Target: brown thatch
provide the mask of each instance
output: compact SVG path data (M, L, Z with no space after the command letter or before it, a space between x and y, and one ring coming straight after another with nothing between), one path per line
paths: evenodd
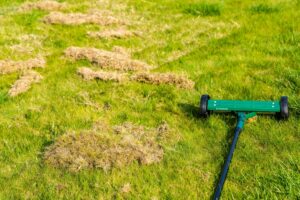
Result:
M46 63L46 61L42 58L33 58L35 59L31 59L24 61L19 61L5 60L1 60L0 63L0 74L7 74L12 73L17 71L26 70L34 68L44 68Z
M107 30L95 32L88 32L88 34L90 37L103 38L123 38L130 37L136 35L140 35L136 32L134 32L127 30L123 29L119 29L117 30Z
M124 55L119 53L102 50L94 48L82 47L70 47L65 51L65 55L70 58L77 60L86 59L104 69L111 69L125 71L141 71L153 69L153 67L143 62L136 60L131 59Z
M38 73L34 71L27 71L16 81L9 91L9 96L13 97L25 92L28 91L33 83L37 83L41 81L43 77Z
M44 18L44 22L51 24L59 24L72 25L91 24L107 25L119 23L123 23L121 21L112 16L107 16L100 12L86 13L88 14L78 13L70 13L52 12Z
M65 8L67 4L65 3L61 3L56 1L48 0L42 0L44 1L32 2L26 2L21 6L21 10L28 11L36 9L36 10L53 11L61 10Z
M74 133L69 133L58 138L53 145L49 146L46 151L44 157L46 163L53 166L67 169L71 171L76 171L84 169L89 169L100 168L105 170L109 170L113 167L120 167L128 165L136 160L139 164L147 165L160 162L163 157L163 150L158 142L158 134L157 130L134 125L130 123L126 123L115 127L111 130L103 129L107 132L100 132L96 130L82 132L78 134Z
M127 184L124 184L120 190L121 193L126 193L124 194L131 192L131 184L129 183L125 183Z
M119 46L114 46L112 50L113 52L121 54L124 56L128 57L126 58L131 58L131 54L126 48Z
M78 74L80 74L84 79L89 80L93 79L97 79L105 81L112 81L121 82L125 80L126 80L127 74L125 73L114 72L100 71L93 71L92 69L84 67L78 69Z
M133 80L144 83L148 83L158 85L163 84L167 84L174 85L180 88L183 88L190 89L194 87L194 82L190 80L184 76L174 74L170 73L155 73L142 72L135 74L130 78Z

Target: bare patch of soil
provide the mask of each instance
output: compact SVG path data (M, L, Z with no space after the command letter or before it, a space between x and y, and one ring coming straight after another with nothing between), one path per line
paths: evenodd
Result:
M7 74L12 73L18 71L31 69L36 68L44 68L46 63L46 61L42 58L33 58L35 59L31 59L24 61L20 61L4 60L0 61L0 74Z
M48 0L43 0L45 1L32 2L28 2L24 3L21 7L21 10L27 11L34 10L54 11L61 10L65 8L66 8L66 3L61 3L56 1Z
M108 81L112 81L121 82L125 80L127 76L127 74L125 73L112 72L102 71L93 71L92 69L84 67L81 68L77 70L78 74L80 74L85 80L100 79L98 80Z
M111 69L123 71L143 71L153 69L153 67L141 61L136 60L128 58L128 56L124 56L124 55L119 53L102 50L94 48L69 47L69 48L65 50L65 55L70 58L77 60L86 59L93 63L97 64L99 66L104 69Z
M25 92L28 91L33 83L37 83L41 81L43 77L38 73L34 71L27 71L17 80L8 92L9 96L13 97Z
M117 38L122 39L120 38L125 38L133 36L138 36L139 34L138 32L134 32L127 30L123 29L119 29L117 30L107 30L95 32L88 32L88 34L90 37L101 38L107 38L105 39L113 38Z
M99 168L104 170L108 170L114 167L122 167L130 164L134 162L137 162L142 165L147 165L160 162L162 160L164 152L158 141L160 137L157 130L152 128L146 128L142 126L138 126L131 123L127 123L108 129L106 127L104 133L96 129L79 133L69 133L62 136L57 139L54 144L48 147L44 155L45 163L52 166L60 168L64 168L74 172L84 169L95 169ZM130 187L126 186L124 190L128 191Z
M135 74L130 78L133 80L144 83L148 83L158 85L163 84L167 84L174 85L180 88L183 88L190 89L194 87L194 82L190 80L186 77L181 75L178 75L170 73L155 73L141 72L136 74Z
M91 24L107 25L114 24L118 24L122 23L121 21L112 16L104 15L103 13L99 12L95 12L86 14L80 13L69 13L53 12L48 15L44 17L44 22L51 24L59 24L72 25Z

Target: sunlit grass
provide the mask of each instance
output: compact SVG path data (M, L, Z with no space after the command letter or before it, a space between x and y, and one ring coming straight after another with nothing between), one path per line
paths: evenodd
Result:
M220 5L216 4L204 3L198 3L196 4L192 4L188 5L186 9L185 8L185 12L195 16L219 16L221 14L221 10Z
M116 17L127 20L129 29L144 33L140 37L106 40L87 37L87 31L117 28L92 25L69 26L44 24L41 19L48 13L43 11L33 11L25 13L16 12L16 9L24 0L0 1L0 59L22 60L40 55L45 57L47 61L46 68L37 70L45 77L41 84L36 84L27 92L15 98L8 97L6 93L21 73L0 76L0 199L209 199L212 195L231 140L236 119L234 115L213 115L208 121L197 118L197 109L200 94L209 93L213 98L234 99L279 100L282 95L288 95L291 109L291 116L288 122L279 122L272 116L259 116L257 121L246 125L239 139L222 197L228 199L300 199L300 189L299 165L300 161L299 133L300 93L300 52L299 48L300 36L300 1L267 1L255 3L251 0L218 2L214 1L149 1L119 0L113 1L65 0L72 6L64 12L85 12L91 9L110 9ZM72 173L46 165L43 159L44 150L63 134L74 131L78 132L91 129L94 123L103 120L111 126L129 121L147 127L156 127L164 121L175 131L179 141L175 144L168 142L163 144L165 155L160 163L142 167L137 163L133 163L128 166L106 172L102 170L84 170L77 173ZM156 86L134 82L119 83L96 81L85 81L76 72L79 67L96 67L84 60L75 62L66 58L63 53L66 48L71 46L88 47L110 50L117 45L130 49L133 58L141 60L157 67L154 72L171 72L186 75L195 82L195 87L190 90L180 89L167 85ZM36 48L32 52L17 52L9 47L19 44ZM128 182L131 186L131 192L125 195L120 193L120 188ZM36 35L30 44L19 40L22 35ZM40 41L41 46L33 45Z
M279 8L274 6L270 6L266 4L257 4L259 5L255 5L250 8L250 11L253 13L259 13L257 14L263 13L267 13L265 14L277 12L279 11Z

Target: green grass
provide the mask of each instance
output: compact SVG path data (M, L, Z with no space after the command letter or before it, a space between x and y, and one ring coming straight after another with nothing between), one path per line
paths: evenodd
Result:
M24 1L18 0L0 1L0 59L26 59L41 54L47 58L47 68L37 70L45 77L42 82L33 86L28 92L15 98L9 98L6 93L20 74L0 75L0 199L150 199L154 197L161 199L210 199L215 186L231 140L236 117L228 115L213 115L207 120L198 119L195 115L200 94L208 93L215 99L239 99L278 100L282 94L289 96L291 115L288 122L280 122L271 116L259 116L257 122L247 124L239 139L222 195L223 199L300 199L300 118L300 25L300 3L295 0L280 1L275 0L259 1L254 5L252 0L238 1L234 0L224 1L221 5L216 2L156 0L152 1L116 0L106 3L96 4L97 0L65 0L73 6L65 12L77 11L84 12L90 9L110 9L115 15L133 22L128 28L146 33L141 37L111 40L92 39L86 36L86 31L105 28L94 25L69 26L44 24L41 19L48 12L38 11L19 13L15 10ZM151 127L155 127L163 121L167 122L171 128L177 131L180 140L177 144L164 145L165 155L161 163L148 166L140 166L136 163L126 167L106 172L99 170L85 170L78 173L72 173L45 165L42 158L44 149L58 137L69 131L79 131L92 128L94 121L105 120L114 125L127 121ZM77 67L93 65L85 61L72 62L63 57L63 51L70 46L88 46L110 50L116 45L132 49L134 58L142 60L158 67L154 71L163 72L186 73L196 84L193 90L178 89L172 86L155 86L132 82L121 84L97 81L84 81L76 73ZM10 45L20 44L35 49L31 52L23 53L12 51ZM85 104L82 93L87 92L91 101L100 105L100 110ZM125 196L119 193L120 187L129 182L133 190ZM32 41L20 41L21 35L34 34L38 38ZM109 104L110 110L101 109Z
M220 5L216 4L200 3L196 3L198 4L192 4L188 5L186 9L184 10L185 12L195 16L219 16L221 13Z
M266 4L257 4L259 5L255 5L250 8L250 11L253 13L261 14L262 13L267 13L265 14L277 12L279 11L279 8L278 7L270 6Z

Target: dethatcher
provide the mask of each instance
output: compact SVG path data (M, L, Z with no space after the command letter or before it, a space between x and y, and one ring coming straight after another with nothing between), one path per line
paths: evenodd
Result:
M232 143L221 173L219 181L216 187L214 195L212 200L217 200L220 198L222 189L225 182L229 167L233 154L239 135L243 128L246 120L250 120L254 118L258 114L275 114L278 119L282 119L286 120L289 116L288 107L288 97L283 95L279 101L251 101L229 100L212 100L209 95L202 95L200 101L200 116L207 118L210 114L218 112L222 113L227 112L235 113L237 116L237 122Z

